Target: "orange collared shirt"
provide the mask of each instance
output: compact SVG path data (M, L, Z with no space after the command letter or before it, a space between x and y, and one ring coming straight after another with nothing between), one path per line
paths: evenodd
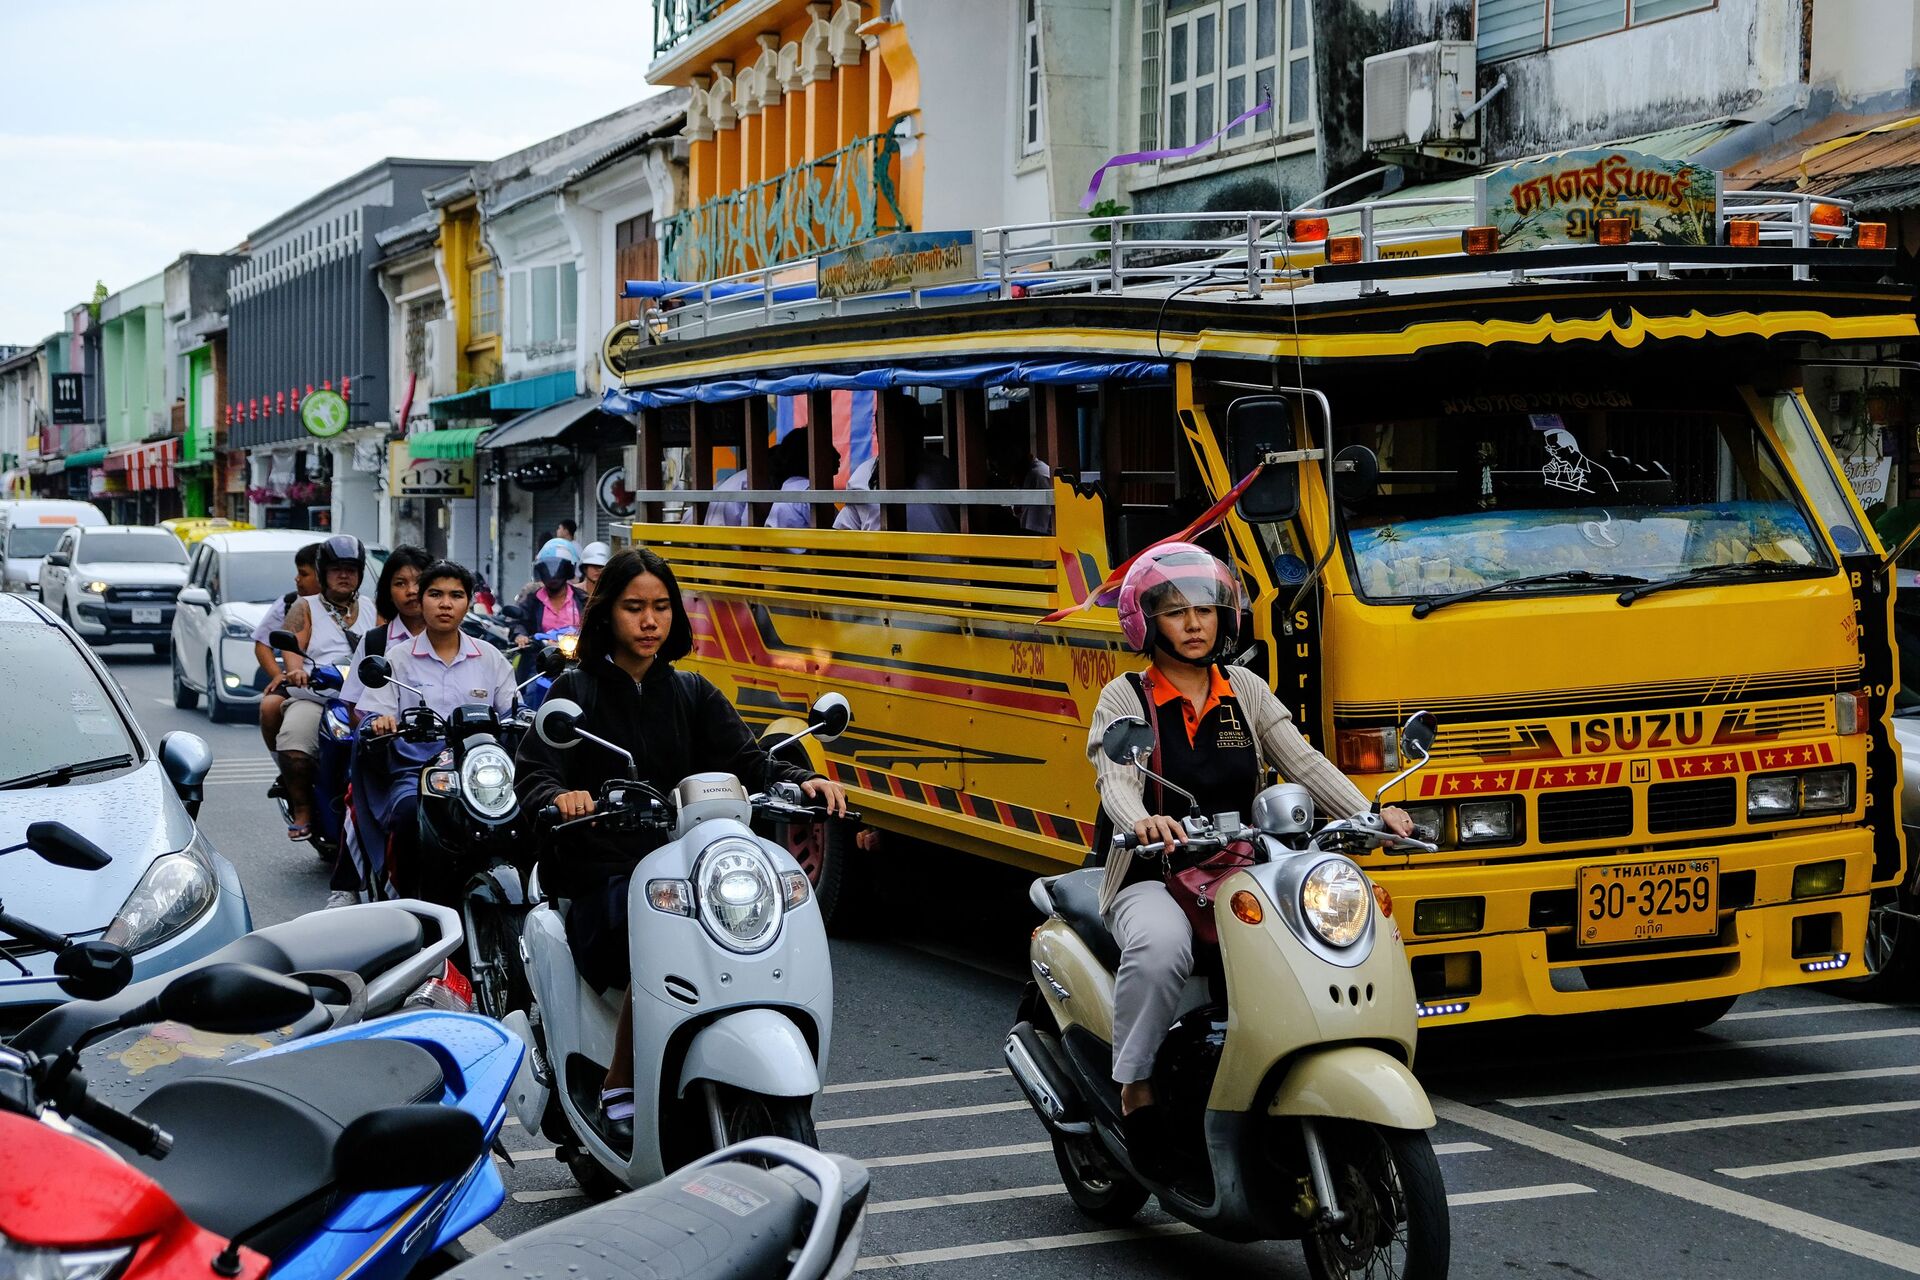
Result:
M1194 745L1197 730L1202 722L1223 700L1232 696L1231 686L1218 664L1210 667L1210 683L1204 703L1198 708L1160 674L1156 667L1149 665L1142 673L1141 678L1156 709L1176 699L1180 699L1183 722L1188 735L1190 746Z

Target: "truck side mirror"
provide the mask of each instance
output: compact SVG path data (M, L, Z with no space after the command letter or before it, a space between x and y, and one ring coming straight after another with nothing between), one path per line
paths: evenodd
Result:
M1249 396L1236 399L1227 407L1226 434L1231 470L1236 481L1257 467L1269 454L1297 450L1292 401L1284 396ZM1292 519L1299 507L1299 470L1297 462L1270 463L1243 494L1236 505L1239 516L1250 523L1276 523Z

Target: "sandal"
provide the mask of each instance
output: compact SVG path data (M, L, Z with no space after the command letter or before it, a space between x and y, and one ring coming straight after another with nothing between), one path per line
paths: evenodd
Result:
M303 823L290 823L287 827L288 839L293 842L301 842L310 840L313 834L311 821Z

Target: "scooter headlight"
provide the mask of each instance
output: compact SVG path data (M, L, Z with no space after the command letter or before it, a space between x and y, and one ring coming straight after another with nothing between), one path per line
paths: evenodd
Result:
M497 746L483 744L467 754L461 770L462 792L468 804L478 813L488 818L499 818L508 813L515 803L513 764L511 758Z
M754 842L738 837L724 837L707 847L696 863L693 876L701 918L716 941L736 951L752 952L764 949L777 933L782 915L782 891L773 869Z
M1358 940L1366 926L1373 900L1365 876L1354 864L1344 859L1332 858L1323 861L1309 871L1300 887L1302 916L1319 937L1333 947L1346 947Z

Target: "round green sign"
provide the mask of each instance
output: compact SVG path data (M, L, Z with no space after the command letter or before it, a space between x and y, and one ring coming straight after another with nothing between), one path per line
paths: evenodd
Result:
M338 435L346 428L350 414L348 402L338 393L327 389L309 393L301 403L301 421L311 435L324 438Z

